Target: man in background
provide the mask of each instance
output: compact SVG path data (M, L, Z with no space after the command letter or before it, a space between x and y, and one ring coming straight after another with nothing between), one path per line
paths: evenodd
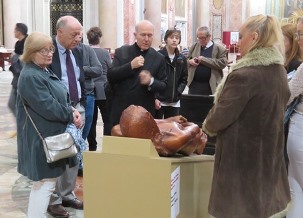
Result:
M81 52L76 47L81 42L83 28L79 21L74 16L65 16L58 19L57 24L56 23L57 34L53 41L56 50L53 56L53 62L49 67L58 77L68 89L72 105L75 108L81 113L82 121L85 117L85 90L83 66L83 57ZM66 171L58 178L55 190L50 199L50 202L47 211L52 215L56 217L69 217L69 212L63 207L70 207L82 210L83 208L83 202L77 198L74 192L79 166L79 162L76 157L67 163Z
M188 58L188 84L189 89L188 93L196 95L210 95L214 94L217 86L220 82L223 76L223 70L227 65L228 62L227 57L227 51L225 47L211 40L211 34L209 28L204 26L197 29L197 42L189 49Z
M113 93L111 101L111 113L110 118L112 126L119 123L120 117L124 109L133 104L134 105L142 106L154 116L155 114L155 93L165 89L167 82L167 78L165 70L165 60L164 56L157 52L155 49L151 48L154 32L154 26L150 21L144 20L136 24L134 34L136 41L133 45L125 45L117 49L116 50L112 65L109 69L107 74L108 80L113 89Z
M17 40L16 44L15 42L14 52L12 55L12 63L10 68L9 69L13 74L13 79L11 83L12 87L8 103L8 106L14 115L15 117L16 115L16 105L17 85L19 76L23 65L22 64L19 59L19 57L23 54L24 44L25 41L28 35L27 33L28 31L27 25L23 23L16 23L14 31L14 35Z

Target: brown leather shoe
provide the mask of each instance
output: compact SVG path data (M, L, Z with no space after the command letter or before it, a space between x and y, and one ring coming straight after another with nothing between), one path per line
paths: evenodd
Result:
M65 218L69 217L69 212L60 204L57 204L53 205L48 205L47 212L51 214L52 216L56 217Z
M75 209L83 210L83 202L80 200L76 198L75 198L72 200L62 201L62 205L65 207L71 207Z

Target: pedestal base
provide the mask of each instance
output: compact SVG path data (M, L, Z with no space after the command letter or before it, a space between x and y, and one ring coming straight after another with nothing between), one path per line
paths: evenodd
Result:
M198 218L209 217L207 210L212 178L214 157L206 155L196 155L188 157L173 157L167 158L159 157L153 145L150 140L105 136L103 144L103 148L101 152L84 152L84 200L85 204L84 213L85 217L128 218Z

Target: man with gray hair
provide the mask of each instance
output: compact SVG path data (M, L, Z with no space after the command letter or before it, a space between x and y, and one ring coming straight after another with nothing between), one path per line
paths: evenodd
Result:
M70 98L73 106L81 113L82 121L85 116L85 83L83 67L83 55L76 47L80 42L82 38L82 33L83 29L81 24L74 16L62 16L57 22L56 28L57 30L57 34L53 41L54 45L56 49L53 58L52 64L49 66L52 70L65 85L69 91ZM76 197L74 193L79 166L78 158L74 158L65 164L67 164L66 170L58 179L55 190L50 199L50 202L47 210L52 215L56 217L69 217L69 212L63 207L71 207L77 209L83 209L83 202Z
M217 86L221 80L223 76L223 70L227 65L227 51L225 47L211 40L211 34L209 28L204 26L197 29L197 42L189 49L188 60L188 80L189 94L204 95L210 95L214 94Z

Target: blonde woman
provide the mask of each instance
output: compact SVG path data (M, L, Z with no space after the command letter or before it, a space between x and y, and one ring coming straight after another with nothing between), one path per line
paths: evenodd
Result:
M303 211L302 205L303 203L303 170L302 172L303 164L303 112L303 63L298 68L292 79L290 80L289 85L291 95L287 104L291 104L295 98L299 98L299 103L295 106L294 111L290 118L288 135L287 142L287 151L289 159L288 174L290 189L293 205L287 215L287 218L293 218L302 217ZM301 50L303 47L303 18L299 18L297 26L296 38Z
M219 86L215 96L215 103L204 121L203 130L210 135L217 135L215 161L212 187L209 205L209 212L211 216L218 218L226 217L267 218L272 216L279 217L285 216L287 207L290 200L290 195L286 169L283 155L284 143L283 120L287 102L290 95L284 66L283 47L277 47L283 44L283 36L278 20L272 16L257 15L249 18L240 28L239 46L242 57L232 68L230 73Z
M298 68L302 62L302 53L298 44L298 40L297 42L296 37L297 28L296 24L290 23L282 25L282 32L284 37L285 53L285 67L288 73L292 72Z

